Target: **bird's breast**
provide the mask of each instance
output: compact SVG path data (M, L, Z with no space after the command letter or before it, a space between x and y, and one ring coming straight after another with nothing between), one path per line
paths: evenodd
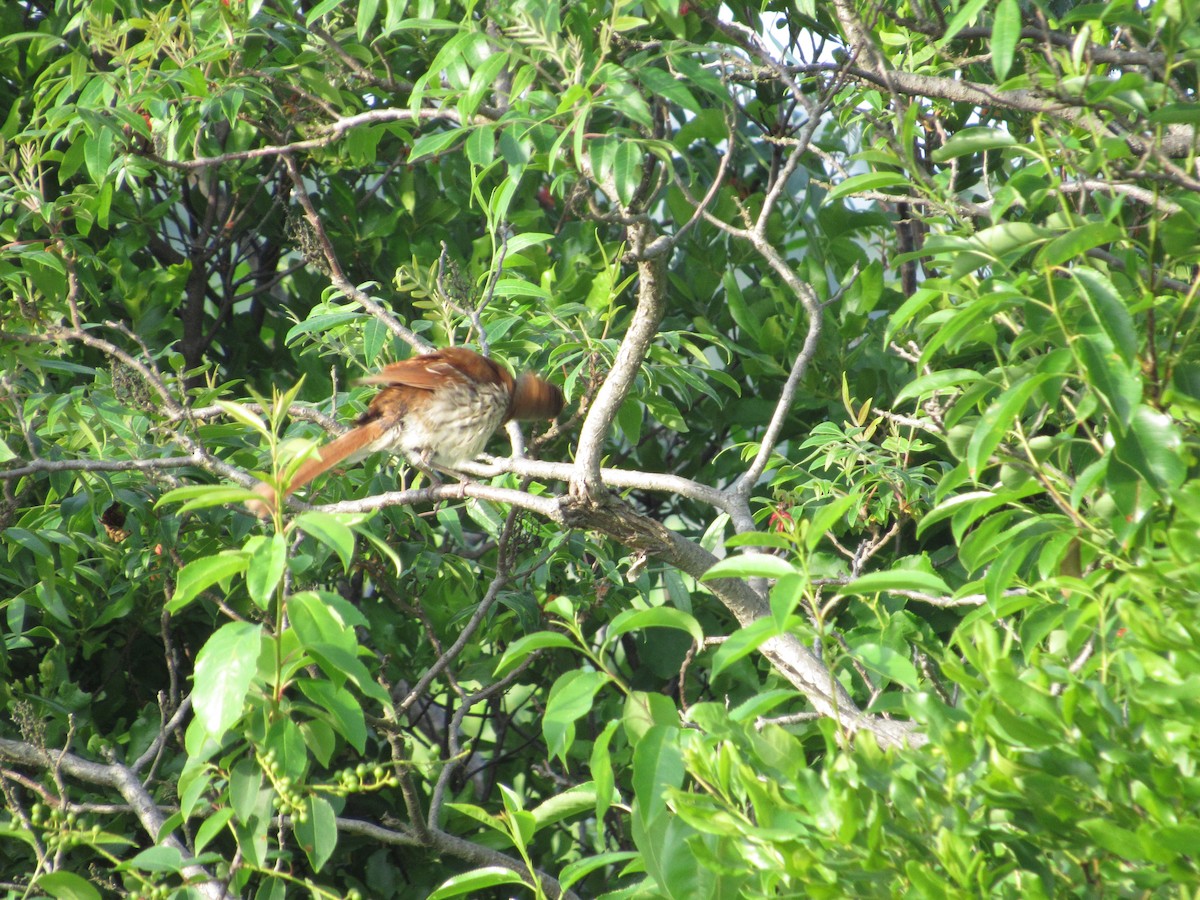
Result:
M509 403L509 392L503 385L484 382L449 380L435 390L423 393L423 402L413 402L393 433L393 448L411 459L422 459L447 468L477 457L493 433L502 422Z

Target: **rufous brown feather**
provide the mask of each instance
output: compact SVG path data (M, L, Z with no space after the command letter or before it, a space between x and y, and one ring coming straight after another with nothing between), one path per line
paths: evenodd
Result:
M386 450L401 454L412 464L428 472L432 468L449 469L478 455L496 428L510 420L555 419L565 403L560 388L529 372L515 378L496 362L464 348L447 348L385 366L379 373L365 377L360 382L383 385L353 429L320 448L318 456L303 463L286 487L285 497L339 463L356 461L374 452ZM256 489L259 498L246 503L255 515L268 516L273 509L276 489L264 483Z

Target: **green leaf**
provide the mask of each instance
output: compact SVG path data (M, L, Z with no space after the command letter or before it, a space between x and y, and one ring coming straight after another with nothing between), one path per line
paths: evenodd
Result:
M365 319L364 314L360 311L320 312L318 307L309 316L305 321L298 323L288 330L284 340L286 345L291 346L298 338L308 334L319 334L332 331L339 326Z
M455 128L447 131L440 131L423 135L414 141L409 152L409 164L414 163L425 157L438 156L465 136L467 129Z
M263 789L264 778L262 770L256 760L249 758L242 758L236 763L231 771L228 783L231 808L241 823L250 823L255 815L259 811L265 796Z
M360 42L364 40L370 31L377 14L380 0L359 0L356 21L356 36Z
M899 391L892 403L896 406L908 399L926 397L950 388L979 381L982 377L979 373L968 369L946 369L916 378Z
M471 164L481 168L485 168L491 165L495 158L495 150L496 142L494 126L476 126L468 136L465 146L467 157Z
M300 514L294 521L296 527L308 534L334 551L342 561L344 569L348 572L352 561L355 542L354 532L345 522L343 517L336 514L309 511Z
M863 504L863 498L856 493L852 493L836 498L821 506L812 514L805 537L805 543L810 551L815 551L818 545L834 527L847 513Z
M993 452L1006 435L1015 428L1017 420L1030 398L1040 385L1051 377L1050 373L1040 373L1022 379L1002 394L984 413L971 436L967 449L966 460L971 475L977 479L987 465Z
M687 87L685 81L678 79L666 71L650 66L642 66L636 72L636 76L652 95L660 97L695 114L699 114L703 111L700 105Z
M647 730L634 748L632 785L638 805L638 817L644 821L651 819L660 813L666 811L667 789L681 787L685 776L685 766L679 742L680 728L672 726L656 725Z
M1105 818L1092 818L1079 821L1077 826L1102 848L1122 859L1138 862L1143 861L1145 857L1139 850L1140 845L1134 832L1124 828Z
M925 594L934 597L949 596L952 592L948 585L937 575L914 569L893 569L888 571L869 573L856 578L840 589L839 593L843 595L861 595L901 591Z
M246 552L238 550L224 551L215 556L205 557L186 564L180 571L177 579L175 592L166 606L167 613L175 614L185 607L202 592L214 584L232 577L246 570L250 557Z
M689 633L695 642L702 643L704 639L703 629L693 616L678 609L663 606L637 610L626 610L615 616L609 625L605 639L606 646L618 637L632 631L656 627L677 629Z
M807 576L798 572L780 578L771 588L769 594L769 603L772 617L780 630L786 630L794 614L804 599L809 588L810 582ZM810 543L810 548L815 548L815 541Z
M160 497L154 506L157 508L174 503L183 503L178 511L180 514L200 509L233 504L241 504L258 496L252 491L239 486L217 485L190 485L172 490Z
M286 567L287 555L286 541L281 533L276 532L261 542L249 557L247 573L247 588L251 598L261 609L266 609L275 589L279 585Z
M992 68L998 80L1006 79L1011 68L1016 47L1020 37L1021 25L1021 17L1018 0L1000 0L997 6L993 23L991 36Z
M1200 124L1200 109L1194 102L1183 102L1179 103L1167 103L1156 109L1152 110L1148 118L1150 122L1169 124Z
M973 23L987 4L988 0L968 0L958 10L947 25L942 37L937 42L938 46L945 46L966 26Z
M326 714L334 730L343 738L360 754L364 752L368 735L363 707L348 690L329 681L314 679L297 679L296 683L302 693Z
M733 632L719 645L714 653L710 677L714 679L734 663L758 649L764 642L780 633L774 617L763 617Z
M100 185L105 182L109 168L114 157L114 133L109 127L100 127L94 134L90 134L84 139L85 143L84 155L86 168L91 179L95 184Z
M1023 256L1036 245L1043 243L1052 232L1045 228L1023 222L1006 222L979 230L969 239L968 245L972 250L981 253L990 263L1007 267L1014 260ZM981 266L979 260L971 258L973 253L958 254L952 265L951 278L958 280Z
M508 833L503 819L492 815L482 808L473 804L461 803L447 803L446 807L451 810L464 815L477 822L507 837Z
M241 718L246 697L257 672L262 626L245 622L231 622L223 626L212 635L198 653L194 673L193 701L197 718L210 736L218 740Z
M195 844L195 850L197 854L202 852L204 847L215 837L222 832L234 815L234 811L232 807L227 806L219 808L211 815L202 822L196 831Z
M226 413L229 417L259 433L264 438L269 438L270 432L263 419L258 415L242 405L218 399L215 404Z
M1110 280L1102 273L1086 267L1078 267L1071 270L1072 277L1083 287L1085 297L1093 318L1108 337L1125 363L1134 364L1137 352L1139 337L1125 301Z
M48 559L54 557L50 547L43 539L27 529L14 527L4 529L3 534L6 540L20 545L37 557Z
M447 898L468 895L478 896L480 892L502 885L525 885L531 888L519 874L510 869L493 866L473 870L451 877L428 896L427 900L443 900Z
M1123 230L1114 223L1102 222L1089 222L1072 228L1047 243L1039 253L1036 262L1037 267L1057 267L1068 261L1084 254L1093 248L1115 242L1121 239L1124 234ZM1070 272L1076 277L1080 272L1089 272L1099 275L1094 269L1076 269Z
M593 871L627 861L638 859L639 853L632 851L614 851L580 859L570 863L561 870L558 880L563 890L567 890L572 885L584 878Z
M551 233L539 232L524 232L513 236L505 242L505 250L508 255L516 254L531 246L541 245L553 240L555 236ZM551 295L548 292L545 296L549 299Z
M916 691L919 685L918 673L910 660L891 648L880 644L866 643L852 648L852 655L868 670Z
M552 796L530 811L534 818L536 831L582 813L594 811L597 800L596 788L590 783L584 783ZM618 724L614 721L608 724L614 727Z
M924 286L917 289L888 319L884 340L888 342L892 341L902 328L927 307L940 299L943 295L941 291L935 290L928 286Z
M1187 467L1182 454L1183 439L1180 430L1169 416L1140 404L1133 412L1126 434L1116 436L1114 450L1116 457L1143 477L1159 492L1169 496L1181 487L1187 476Z
M642 178L643 155L639 146L633 139L625 138L618 144L613 161L613 177L618 195L622 204L627 207L633 201L636 190Z
M334 646L353 656L357 652L358 644L350 623L344 620L333 605L326 602L327 595L312 591L301 591L287 597L287 608L289 620L303 647L327 645Z
M780 557L759 553L745 553L728 557L717 562L703 574L700 581L708 581L718 578L750 578L754 577L777 578L792 574L797 571L793 565Z
M722 281L725 291L725 302L732 318L739 328L757 342L761 332L761 323L751 311L745 300L744 293L735 273L731 270L727 270L722 277Z
M516 189L516 180L531 158L530 148L526 139L512 128L506 128L499 133L497 144L502 157L511 169L508 183L509 191ZM497 214L504 215L507 209L507 199L502 202L498 200L494 208Z
M880 171L881 172L870 172L852 176L843 180L834 186L827 195L827 201L836 200L844 196L873 191L881 191L890 188L911 188L911 181L901 173Z
M577 644L565 634L556 632L542 631L523 636L508 646L496 666L495 676L500 677L513 669L534 651L550 648L558 648L577 649Z
M603 730L593 743L590 759L589 770L592 776L595 795L595 815L597 821L602 821L614 802L618 799L615 788L615 780L610 750L611 740L620 722L614 719L609 721Z
M321 796L311 795L305 798L307 817L295 817L293 820L296 836L314 871L319 872L332 855L338 841L338 832L335 813L329 802Z
M39 891L59 900L99 900L101 894L92 884L75 873L64 870L57 871L40 875L33 884Z
M313 23L320 19L339 5L342 0L320 0L307 14L305 20L305 24L311 27Z
M133 858L122 862L116 867L122 871L136 870L145 872L166 873L179 873L183 863L182 854L176 847L160 846L151 847L136 854Z
M1134 408L1143 395L1140 377L1130 364L1124 362L1104 334L1082 335L1073 344L1086 371L1089 385L1106 405L1119 426L1123 428L1128 425Z
M593 670L573 670L565 673L556 680L550 691L542 721L542 730L547 743L547 750L551 756L558 756L566 764L566 755L574 741L576 720L590 712L595 695L608 681L608 676Z
M511 59L507 53L495 52L481 63L472 74L467 90L463 93L458 106L462 122L466 123L471 120L483 99L495 89L497 78Z

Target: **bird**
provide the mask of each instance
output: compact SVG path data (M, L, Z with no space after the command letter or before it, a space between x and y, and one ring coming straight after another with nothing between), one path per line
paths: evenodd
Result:
M396 452L430 476L433 468L450 469L477 456L498 427L511 420L552 420L564 409L562 390L537 375L525 372L515 379L504 366L465 347L448 347L390 364L375 374L360 379L360 383L383 385L351 430L319 448L318 455L302 463L282 493L285 498L331 468L345 461L353 462L380 451ZM257 496L246 504L252 513L264 518L274 510L277 489L264 482L255 489Z

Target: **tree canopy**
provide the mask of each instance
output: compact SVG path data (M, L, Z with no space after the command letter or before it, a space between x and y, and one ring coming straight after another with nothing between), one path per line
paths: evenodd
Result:
M1193 476L1200 421L1199 5L1193 1L946 0L729 3L392 0L22 0L0 6L0 531L0 677L0 882L9 896L619 897L1188 895L1200 884L1200 487ZM362 412L377 388L357 381L390 362L450 344L469 346L562 387L568 410L552 425L508 426L460 481L435 482L386 454L334 471L262 521L243 506L260 479L276 485Z

